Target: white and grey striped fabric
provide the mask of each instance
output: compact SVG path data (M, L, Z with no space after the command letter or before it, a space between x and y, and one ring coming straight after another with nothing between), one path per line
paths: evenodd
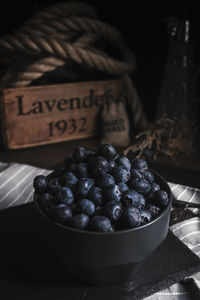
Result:
M46 175L52 171L38 168L28 165L13 163L8 164L0 162L0 210L25 203L31 202L33 198L33 180L35 176L42 174ZM183 282L175 284L166 289L145 298L145 300L193 300L200 299L200 271L191 277L186 278ZM199 209L190 209L197 215L190 219L171 226L172 232L197 255L200 257L200 222ZM189 202L200 203L200 190L186 186L170 183L169 184L175 197ZM195 292L195 299L194 296L194 290Z
M40 174L47 175L50 171L34 167L29 165L13 163L9 164L4 163L0 162L0 210L9 207L18 205L32 201L33 197L33 181L34 177Z

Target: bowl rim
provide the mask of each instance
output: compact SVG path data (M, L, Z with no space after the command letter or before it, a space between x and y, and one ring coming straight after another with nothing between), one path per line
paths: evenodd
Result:
M173 199L172 192L169 183L157 172L149 168L148 170L152 172L157 177L167 186L168 191L164 190L167 192L169 199L167 206L163 209L161 213L151 221L150 222L134 228L118 230L117 231L103 232L84 230L78 229L59 223L52 220L44 213L40 207L36 198L37 193L35 191L33 195L34 199L34 205L35 203L37 209L41 215L47 219L53 224L64 229L66 229L73 232L82 234L103 236L118 235L126 233L129 233L141 230L155 223L160 219L166 214L168 210L171 210L172 203ZM55 170L47 175L47 177L52 176L52 179L54 173L56 174Z

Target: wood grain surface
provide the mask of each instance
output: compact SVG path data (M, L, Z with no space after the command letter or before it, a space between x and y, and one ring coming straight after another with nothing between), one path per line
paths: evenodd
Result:
M4 147L11 149L23 148L33 146L54 143L64 141L99 136L99 113L104 103L115 101L121 91L121 80L105 80L103 81L96 81L62 84L38 86L33 87L2 89L1 94L0 108L1 116L1 133Z

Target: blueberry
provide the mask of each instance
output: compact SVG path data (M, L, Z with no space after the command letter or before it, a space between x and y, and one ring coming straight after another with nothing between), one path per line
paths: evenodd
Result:
M141 171L138 169L131 169L130 173L132 174L130 175L131 179L132 179L136 178L140 180L143 179L143 175Z
M129 159L125 156L119 156L116 160L117 165L120 166L120 165L122 166L130 172L131 168L131 163Z
M54 197L49 193L44 193L40 195L39 195L38 199L38 203L40 207L47 215L51 215L52 210L55 208Z
M155 217L160 213L161 209L160 207L156 206L151 203L148 203L146 207L151 213L153 217Z
M36 192L38 193L42 193L46 190L48 182L47 177L43 175L39 175L35 177L33 181L33 186Z
M118 185L114 184L110 184L112 185L106 186L103 190L103 197L104 203L106 203L110 201L120 202L121 197L122 193Z
M109 202L104 206L103 211L104 215L109 218L111 222L114 222L118 221L121 215L122 209L121 210L121 205L118 203L110 201L111 202Z
M139 209L141 216L141 222L142 224L149 223L152 219L152 215L150 211L146 209L142 208L144 209Z
M128 228L132 228L137 227L141 225L141 220L142 222L141 215L139 209L138 209L134 207L124 207L122 213L120 220L120 224L121 223L123 227Z
M150 183L146 180L144 179L140 180L136 178L135 178L131 180L130 183L131 188L135 189L137 192L143 194L143 195L148 194L151 188L151 187Z
M87 196L89 191L94 184L94 179L92 178L80 178L77 182L76 184L75 191L77 198L83 198Z
M38 194L37 200L40 206L41 204L41 206L45 205L46 202L51 201L53 202L54 200L54 196L51 194L47 192L43 193L39 195Z
M100 155L107 159L109 161L115 158L115 157L117 153L115 148L110 144L102 144L100 147L99 151Z
M148 165L146 161L146 160L138 158L137 158L133 160L132 164L132 168L138 169L142 171L146 171L144 170L148 169Z
M150 171L149 170L145 170L143 174L144 180L145 178L148 182L153 183L155 178L154 179L154 174Z
M90 160L89 165L90 170L94 177L95 176L104 175L106 172L107 174L108 168L109 170L109 165L108 161L104 158L100 156L95 156L97 157L94 157Z
M159 207L161 208L165 208L166 207L169 200L168 198L168 194L163 190L159 189L160 190L155 191L153 195L153 202L152 200L153 204L154 204Z
M90 222L90 226L91 230L99 232L108 232L113 231L113 229L110 221L107 217L103 216L96 216L92 217L92 218Z
M75 174L76 174L78 178L84 177L86 177L84 178L89 177L88 168L88 164L83 162L79 162L81 163L78 163L76 167Z
M123 193L129 190L129 189L128 185L122 182L119 182L117 185L119 186L122 193Z
M56 202L60 204L64 204L68 205L71 204L74 200L74 195L72 191L69 187L62 187L58 192L55 197L55 200L58 201Z
M51 179L48 183L47 190L48 188L49 192L53 194L53 195L57 194L62 187L58 178L55 178Z
M66 172L63 176L63 185L69 187L74 187L76 184L78 180L78 179L74 173L72 172Z
M128 207L132 206L137 207L141 207L145 205L144 201L144 197L141 196L143 195L140 195L137 191L130 189L132 190L129 190L123 193L122 198L121 196L121 201L124 206Z
M71 208L67 205L63 204L58 205L54 210L53 213L53 218L56 222L65 223L69 221L72 217L72 212Z
M160 189L160 187L158 183L154 182L151 184L151 188L150 192L154 192Z
M102 204L102 188L95 186L94 186L89 190L88 197L96 206L101 206Z
M91 188L92 187L93 187L95 182L96 181L92 178L86 178L88 181L89 191Z
M117 166L116 162L114 161L116 160L113 160L109 161L109 167L108 172L110 172L111 173Z
M96 185L101 188L103 188L111 184L115 184L115 180L113 176L111 174L105 173L107 174L101 175L96 179Z
M71 219L70 226L74 228L83 230L86 229L89 223L89 218L86 214L80 213L82 214L77 214L72 217Z
M119 166L118 167L114 169L113 174L113 175L115 179L116 183L121 182L125 183L128 182L129 178L130 180L130 173L127 169L123 168L125 167L121 165Z
M155 191L160 189L159 183L158 185L156 182L154 182L151 184L151 188L150 191L146 196L147 199L151 201L153 199L153 195Z
M82 199L77 202L77 207L76 209L78 213L82 213L87 215L90 216L94 214L95 210L95 206L93 202L87 199Z
M80 146L76 148L75 148L73 152L73 157L77 162L81 162L84 161L87 156L87 151L84 147L80 147Z

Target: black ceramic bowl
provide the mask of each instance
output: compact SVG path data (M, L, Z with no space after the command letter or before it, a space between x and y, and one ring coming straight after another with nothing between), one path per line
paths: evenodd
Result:
M41 217L45 220L46 224L44 227L44 234L53 250L62 263L66 266L66 270L75 278L82 282L95 285L99 285L119 283L127 280L130 273L134 266L151 254L164 240L168 232L171 206L172 202L172 197L171 190L167 182L158 174L152 171L155 176L155 181L160 185L161 189L165 190L169 197L169 201L167 207L151 222L137 228L119 231L102 233L96 232L77 230L51 221L41 210L37 202L37 194L34 195L34 200L35 206ZM50 177L54 176L53 172Z

